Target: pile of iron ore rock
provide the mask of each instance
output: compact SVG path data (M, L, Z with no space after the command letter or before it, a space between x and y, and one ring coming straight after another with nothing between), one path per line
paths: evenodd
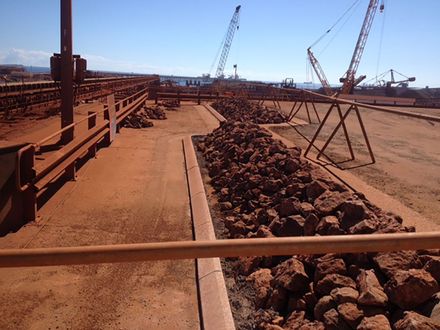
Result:
M156 105L157 106L152 107L146 106L145 105L143 110L148 118L150 119L163 120L167 119L166 115L164 111L161 107Z
M255 328L260 329L397 329L440 329L439 283L440 279L440 252L436 250L423 251L403 251L388 253L331 254L319 255L299 255L279 257L249 257L236 259L237 277L245 277L255 293ZM228 121L199 141L198 149L203 155L224 216L225 234L231 238L273 237L413 232L415 228L402 226L402 219L397 215L383 211L371 203L360 193L352 193L343 185L335 182L319 169L301 157L301 151L298 147L288 148L281 142L272 138L270 132L252 123Z
M154 126L153 122L150 121L150 119L157 120L163 120L167 119L166 114L160 106L150 107L145 104L127 116L123 122L123 127L130 128L146 128Z
M135 111L130 114L126 117L122 123L122 126L128 128L135 128L135 129L152 127L154 124L150 121L148 116L143 109L142 109Z
M174 99L169 99L171 100L164 100L160 102L160 105L164 107L168 110L176 110L176 108L180 107L180 105L179 101Z
M223 115L227 120L253 122L259 124L273 124L282 123L286 121L284 117L277 111L242 98L232 98L228 99L221 99L211 104L221 115Z

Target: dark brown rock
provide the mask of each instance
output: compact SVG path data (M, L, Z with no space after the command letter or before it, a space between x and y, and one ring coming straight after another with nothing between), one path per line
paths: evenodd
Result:
M437 281L426 271L422 269L411 269L406 271L397 271L394 275L385 285L385 290L391 302L403 309L410 309L414 308L428 300L431 296L439 290Z
M314 319L322 321L324 313L331 309L336 308L336 304L332 297L329 295L320 298L316 304L313 311L314 313Z
M305 221L303 217L299 215L294 215L286 218L281 222L281 226L277 233L278 235L283 237L294 236L303 236L304 234L304 223Z
M255 293L255 303L258 308L264 307L266 303L271 290L270 284L273 278L271 274L271 269L261 269L256 271L247 277L245 281L251 282L253 288Z
M394 325L395 330L440 330L440 323L436 322L429 318L412 311L406 311L404 314L404 318L396 322Z
M263 259L263 257L259 256L253 256L249 257L239 257L239 272L244 275L247 276L254 272L259 266Z
M320 220L319 219L315 214L310 214L305 218L304 227L304 235L307 236L314 236L315 234L315 229Z
M243 221L239 220L231 224L228 228L229 232L232 237L236 237L240 235L246 235L248 232L249 231L246 225Z
M328 190L329 187L323 182L315 180L310 183L306 185L306 195L309 201L313 201L317 198L323 193Z
M267 226L261 225L258 229L256 233L256 237L261 238L271 238L275 237L272 233L270 229Z
M357 282L360 295L359 294L358 302L359 304L369 306L377 306L379 307L386 306L388 302L388 298L378 280L373 270L362 270L357 278Z
M302 202L300 205L299 212L300 210L301 216L302 214L305 218L306 217L310 214L314 212L315 210L312 204L311 204L307 202Z
M292 183L286 187L286 196L290 197L293 196L303 196L305 189L305 185L302 183Z
M273 194L277 192L282 188L283 184L282 180L278 180L280 179L276 180L266 180L262 188L263 192L269 194Z
M377 230L378 226L378 221L373 219L366 219L361 221L355 225L349 228L348 233L353 235L358 234L369 234L373 233Z
M272 291L267 301L266 306L267 308L271 308L277 312L281 312L285 310L287 306L288 298L288 291L282 287L277 287L272 290Z
M349 277L338 274L329 274L324 277L324 278L317 282L315 290L316 290L316 292L322 295L329 295L332 290L339 287L350 287L354 289L356 288L356 283L350 278Z
M325 216L320 220L315 229L316 233L320 234L321 235L339 235L344 233L342 229L340 228L339 221L336 216Z
M323 215L329 215L333 213L345 202L351 197L351 193L347 192L340 193L335 191L327 191L322 194L315 200L314 205L315 209Z
M376 264L379 268L387 277L391 277L398 270L408 270L412 268L419 269L417 268L422 268L422 264L415 251L399 251L395 252L383 253L378 253L373 259Z
M356 290L352 288L348 287L340 287L342 288L337 288L333 289L330 293L330 295L337 304L347 303L348 302L353 303L357 303L358 298L360 293Z
M361 322L357 328L357 330L391 330L391 326L388 319L383 315L377 315L369 317L364 317Z
M316 305L318 300L314 292L308 292L304 294L303 299L305 302L308 310L313 310L315 306Z
M303 311L295 311L290 314L285 323L283 326L283 329L290 330L294 330L299 329L302 324L304 324L305 318L305 312Z
M268 326L279 326L283 323L284 319L280 317L279 313L273 310L269 309L265 310L263 309L259 309L254 315L255 322L256 326L256 329L261 330L268 330L268 329L272 330L277 328L268 328Z
M289 175L297 171L300 167L299 162L296 160L291 158L287 158L285 162L284 169L285 173Z
M351 328L355 329L357 326L361 321L364 316L363 313L358 307L355 303L351 303L347 302L348 303L343 303L338 305L337 310L339 314L344 320Z
M284 330L284 328L278 325L273 324L269 324L263 323L264 324L260 324L257 328L259 330Z
M369 317L379 315L384 315L388 317L389 317L389 312L386 307L369 306L363 305L358 305L358 306L363 312L366 317Z
M432 275L433 278L436 279L437 282L440 283L440 257L436 256L431 256L430 260L426 262L426 263L423 268Z
M360 200L350 200L343 203L340 208L341 212L341 227L345 230L347 230L358 223L363 220L366 215L366 207L364 203Z
M336 309L330 309L330 310L323 314L323 321L326 330L346 330L351 329L345 321L340 316Z
M285 217L299 213L300 202L295 198L289 198L285 199L279 204L278 209L278 213L280 217Z
M286 289L293 292L299 292L304 291L308 287L309 279L304 269L304 265L300 261L295 258L290 258L277 266L273 270L274 278L273 283Z
M220 207L220 208L222 211L226 210L230 210L234 207L233 206L231 202L221 202L223 203L219 203Z
M317 263L314 275L314 281L317 282L323 278L328 274L332 274L332 273L344 275L346 274L346 268L344 260L339 258L333 258Z
M305 321L298 329L299 330L325 330L325 326L322 322L318 321L309 322Z
M290 295L288 301L288 308L287 306L288 311L297 311L304 310L304 312L307 308L307 305L305 301L301 296L297 294L292 294L294 295Z

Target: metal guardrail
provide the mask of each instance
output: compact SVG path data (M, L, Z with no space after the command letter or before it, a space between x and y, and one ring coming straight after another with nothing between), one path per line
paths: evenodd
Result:
M110 125L108 107L98 112L91 113L84 118L55 132L34 144L28 145L22 148L17 152L15 173L16 177L16 189L26 196L24 204L24 208L28 211L26 221L33 221L36 217L36 202L38 192L44 188L54 179L64 172L72 178L75 176L75 162L91 150L96 150L96 145L102 141L107 141L106 144L110 144ZM59 136L64 132L73 128L86 120L89 122L88 129L86 133L76 137L70 142L62 147L46 159L37 164L35 155L45 144ZM148 98L149 92L148 87L120 101L115 104L116 112L116 124L120 124L130 113L138 108ZM96 119L98 115L104 113L104 120L98 125L96 125Z
M409 250L436 249L440 247L440 232L426 233L365 234L358 235L316 236L276 238L231 239L202 241L183 241L131 244L48 248L22 249L6 249L0 250L0 267L24 267L70 265L106 263L135 262L158 260L169 260L222 257L287 255L306 254L382 252Z

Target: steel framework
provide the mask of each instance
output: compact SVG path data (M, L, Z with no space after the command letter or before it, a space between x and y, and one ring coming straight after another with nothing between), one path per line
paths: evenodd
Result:
M235 11L230 22L226 36L218 65L216 72L216 77L221 79L224 75L224 69L232 42L235 32L235 31L239 29L239 12L241 7L240 5L235 8Z

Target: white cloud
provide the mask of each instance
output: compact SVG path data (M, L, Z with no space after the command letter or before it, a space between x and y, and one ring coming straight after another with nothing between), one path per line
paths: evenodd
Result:
M89 54L81 54L83 58L87 59L87 65L89 70L97 70L123 72L148 73L156 73L168 75L200 75L201 71L197 68L180 66L169 66L165 67L157 66L145 63L140 63L129 61L116 60L99 55ZM29 50L13 48L5 51L0 51L0 64L21 64L29 66L40 66L49 67L49 60L52 53L36 50Z
M52 54L47 52L36 50L28 50L12 48L6 51L0 51L0 64L20 64L32 66L40 66L49 67L49 59Z

